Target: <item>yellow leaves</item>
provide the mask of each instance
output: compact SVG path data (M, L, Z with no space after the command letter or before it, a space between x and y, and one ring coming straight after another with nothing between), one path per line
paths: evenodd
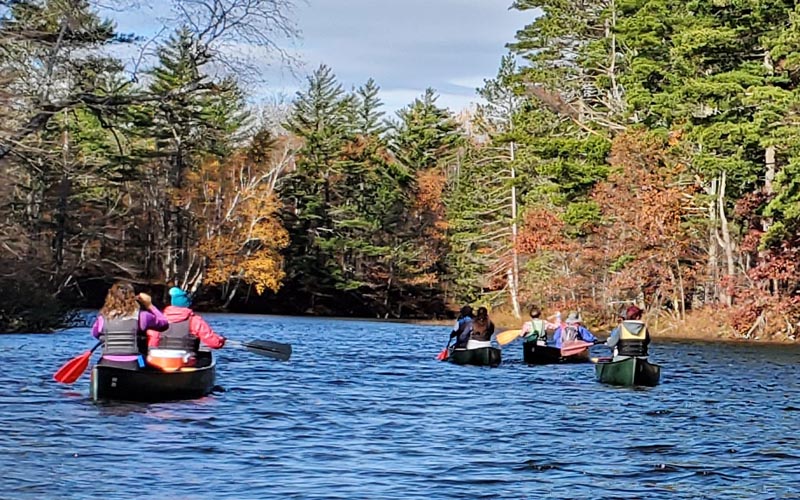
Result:
M276 253L272 252L266 252L264 253L247 259L243 264L243 274L245 281L254 285L258 295L262 294L267 289L276 292L280 287L285 274L282 268L282 261Z
M211 285L222 285L234 279L239 279L254 286L259 295L266 290L278 291L285 276L280 251L289 244L289 236L278 216L279 205L272 189L273 176L282 158L275 154L268 154L267 142L261 141L256 144L258 151L241 151L222 161L214 159L204 162L198 169L187 176L185 184L178 195L191 204L200 237L198 251L206 264L204 283ZM269 144L281 144L278 140Z

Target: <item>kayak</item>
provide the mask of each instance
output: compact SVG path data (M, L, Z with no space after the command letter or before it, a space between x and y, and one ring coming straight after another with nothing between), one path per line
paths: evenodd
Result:
M152 402L200 398L212 392L215 385L215 364L213 360L208 366L200 367L188 367L169 372L151 368L139 369L132 369L101 365L95 365L91 373L90 394L94 401L108 400Z
M500 365L501 361L501 349L490 347L484 347L475 349L466 349L462 348L456 349L452 349L448 358L450 362L460 365L470 365L495 367Z
M628 386L645 386L654 387L659 383L660 375L660 366L658 365L649 363L646 358L631 357L626 359L615 361L598 362L595 366L596 378L599 382L615 385Z
M523 342L523 359L526 364L535 365L557 364L564 363L580 363L589 362L590 359L588 347L584 350L572 355L567 356L563 356L561 349L556 347L543 345L536 345L536 341Z

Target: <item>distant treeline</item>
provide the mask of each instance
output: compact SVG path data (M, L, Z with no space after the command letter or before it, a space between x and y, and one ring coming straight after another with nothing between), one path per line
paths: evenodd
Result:
M741 335L794 334L800 314L798 247L800 149L800 9L793 2L640 0L578 2L518 0L513 7L531 12L531 23L518 31L494 78L477 91L485 104L457 116L438 105L436 91L430 89L390 118L384 114L376 81L345 90L328 66L318 67L292 101L259 108L249 105L241 81L229 75L249 76L225 47L236 41L281 52L272 34L292 32L281 1L213 0L227 17L189 10L168 39L145 45L136 34L119 35L88 0L10 2L0 23L0 161L4 182L0 187L0 286L0 331L58 327L70 305L97 305L110 281L123 278L156 292L171 284L188 288L205 307L238 311L399 318L445 317L461 303L482 304L524 313L525 304L581 309L585 317L608 317L619 302L632 301L682 320L688 311L723 310L729 328ZM140 70L114 56L133 46L156 50L155 59ZM264 16L244 15L246 5L264 9Z

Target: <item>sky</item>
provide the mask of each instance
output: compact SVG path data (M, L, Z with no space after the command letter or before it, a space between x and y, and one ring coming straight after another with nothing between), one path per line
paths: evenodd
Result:
M506 53L505 43L513 41L516 31L532 21L531 13L509 10L510 0L306 0L296 3L293 17L300 31L300 38L282 45L300 61L292 72L278 62L264 58L259 65L262 78L258 83L250 86L249 90L262 99L278 96L291 97L305 86L305 76L323 63L330 66L345 89L360 86L372 76L381 88L380 97L390 113L410 103L428 87L434 88L440 95L438 103L455 111L466 108L479 99L475 92L485 79L495 76L501 56ZM153 21L159 14L146 6L137 11L113 14L120 32L152 33L158 23Z

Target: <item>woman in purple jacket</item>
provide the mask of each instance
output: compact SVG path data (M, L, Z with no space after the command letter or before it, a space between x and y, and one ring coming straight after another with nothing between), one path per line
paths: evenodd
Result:
M152 304L151 296L144 293L136 294L132 285L128 283L116 282L109 291L102 308L92 327L92 336L103 340L103 355L99 364L135 369L144 367L144 356L147 352L147 330L165 331L169 326L168 320L161 311Z

